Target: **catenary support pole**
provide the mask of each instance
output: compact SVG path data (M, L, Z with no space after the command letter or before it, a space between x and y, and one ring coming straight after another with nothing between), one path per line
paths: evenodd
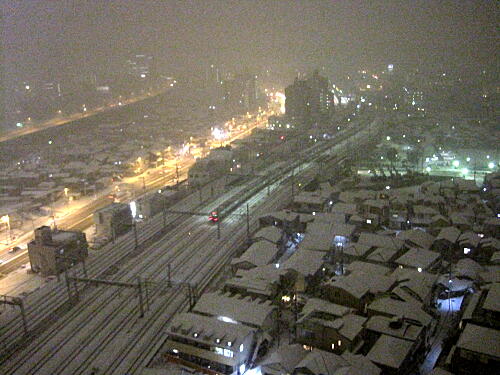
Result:
M144 317L144 309L143 300L142 289L142 285L140 276L137 277L138 285L137 284L139 302L140 316L141 318Z

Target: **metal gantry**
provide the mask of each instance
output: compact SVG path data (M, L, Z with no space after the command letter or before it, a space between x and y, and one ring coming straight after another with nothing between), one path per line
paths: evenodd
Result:
M0 299L0 304L7 305L15 306L19 307L21 314L23 326L23 328L25 335L28 335L28 329L25 312L24 308L24 304L22 299L18 297L10 296L6 295L2 295Z
M77 285L78 281L86 284L103 285L120 287L125 288L129 288L136 289L139 300L139 305L140 317L144 317L144 306L143 287L141 279L138 275L137 279L137 283L133 283L100 279L94 278L70 276L66 270L65 275L65 279L68 293L68 297L71 301L73 299L73 295L71 291L71 284L73 284L75 292L76 298L79 299L79 291Z

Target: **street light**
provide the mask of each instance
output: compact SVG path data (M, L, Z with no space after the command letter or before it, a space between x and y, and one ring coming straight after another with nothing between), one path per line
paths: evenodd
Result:
M455 168L459 167L460 163L458 160L454 160L452 164Z
M495 167L495 163L491 162L488 163L488 168L491 169L493 169Z

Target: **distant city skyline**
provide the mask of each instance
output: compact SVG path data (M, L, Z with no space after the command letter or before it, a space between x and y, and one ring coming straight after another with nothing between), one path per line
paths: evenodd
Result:
M4 59L5 78L9 82L17 78L50 81L92 73L110 74L119 70L130 55L145 53L155 56L161 69L178 75L204 76L204 71L213 63L227 70L238 72L248 68L253 71L268 69L293 76L294 72L324 67L327 75L331 76L358 66L371 67L389 63L419 65L440 65L452 67L465 67L476 64L495 64L496 48L496 17L499 8L494 1L399 1L391 0L382 2L270 1L153 1L147 2L119 1L32 1L2 2Z

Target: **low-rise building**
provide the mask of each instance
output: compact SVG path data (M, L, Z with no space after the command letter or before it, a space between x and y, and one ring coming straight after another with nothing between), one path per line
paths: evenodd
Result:
M411 268L416 269L420 272L424 270L427 271L435 269L438 265L441 257L439 253L433 251L422 249L415 248L411 248L398 258L394 262L398 265Z
M395 374L399 374L401 369L402 370L409 367L412 360L412 356L415 350L415 344L412 342L388 335L382 334L367 354L367 358L369 359L381 368L384 374L392 375Z
M362 333L364 329L363 325L368 318L350 313L339 317L329 317L329 311L313 311L315 312L302 316L297 323L297 341L305 345L333 352L339 354L347 350L351 352L355 352L362 342Z
M303 191L296 195L293 200L294 207L297 212L306 213L313 213L325 211L324 210L326 206L330 199L316 192L309 192Z
M168 338L165 344L165 359L169 362L177 363L207 374L232 374L236 372L243 373L246 369L246 365L251 359L254 352L256 340L256 330L245 325L228 322L221 318L204 316L193 313L180 313L174 317L167 330Z
M43 226L35 229L35 239L28 243L28 253L32 271L41 273L44 276L55 275L60 273L69 268L73 265L85 259L88 255L88 246L85 234L81 232L73 231L52 230L51 227Z
M94 213L93 217L96 228L96 235L109 238L114 238L128 231L132 227L133 223L132 213L129 204L121 203L114 203L99 210Z
M489 328L500 329L500 283L494 283L485 287L479 292L475 294L469 299L460 323L461 327L465 326L468 323L484 326Z
M470 323L468 322L457 343L452 349L450 354L451 360L451 368L454 373L459 374L492 374L497 373L500 365L500 347L498 344L500 341L500 331L496 329L488 328Z
M361 312L365 311L366 307L373 299L376 295L390 291L395 284L394 278L379 273L369 272L359 269L353 271L345 276L335 276L323 283L322 288L325 298L334 303L354 308Z
M211 293L204 293L193 308L192 311L199 314L219 318L231 322L247 325L252 328L270 331L273 329L276 306L272 306L270 301L253 300L252 298L246 297L220 292L215 292Z
M458 239L461 233L461 230L453 226L449 226L441 229L438 234L433 243L432 249L439 252L444 255L449 254L455 251L458 247Z
M397 237L398 239L403 240L405 244L408 248L413 247L417 247L423 249L430 249L433 244L434 240L433 236L427 233L422 230L416 229L409 229L411 230L406 230L399 233Z
M276 257L279 251L279 247L275 244L265 240L258 240L251 245L241 256L237 258L233 258L231 265L236 269L250 269L258 266L262 266L271 263Z

